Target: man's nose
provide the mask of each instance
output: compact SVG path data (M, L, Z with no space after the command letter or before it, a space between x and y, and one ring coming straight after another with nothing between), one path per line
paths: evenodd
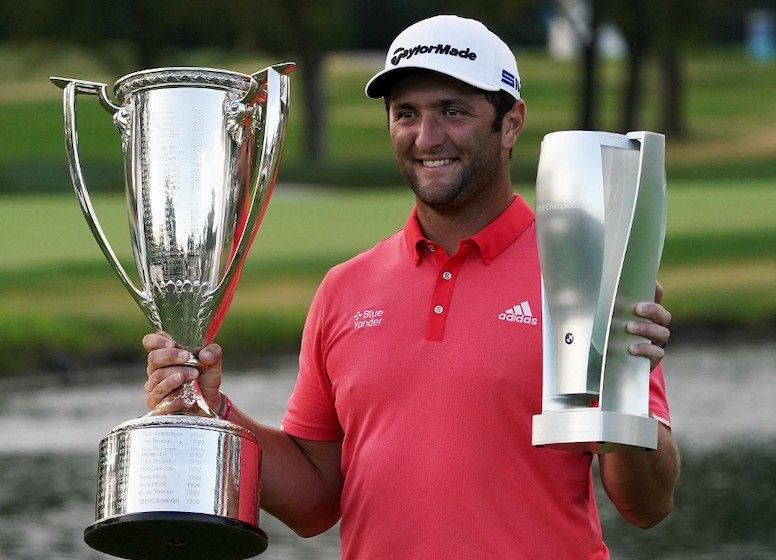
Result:
M443 144L445 140L445 135L443 129L437 119L429 116L421 118L419 123L415 140L416 146L421 150L429 150Z

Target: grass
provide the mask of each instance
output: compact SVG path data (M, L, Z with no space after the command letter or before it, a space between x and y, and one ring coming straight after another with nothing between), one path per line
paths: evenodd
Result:
M143 362L138 338L150 328L109 267L88 230L72 192L64 155L60 93L47 79L54 74L112 83L117 78L83 53L66 50L28 57L0 47L0 67L7 79L0 86L0 202L0 282L5 296L0 301L0 333L5 351L0 356L0 372L111 361ZM687 110L690 133L688 139L667 138L667 168L669 180L669 225L660 278L666 288L666 301L681 332L712 324L751 330L776 326L776 220L772 219L776 200L776 107L769 93L776 90L776 72L747 60L740 52L697 53L689 58ZM280 181L244 271L234 303L218 338L248 360L265 353L296 351L306 307L328 267L366 248L403 225L412 202L393 165L381 103L364 97L362 86L379 61L335 56L328 62L325 100L328 113L328 158L316 164L304 160L301 153L303 105L294 101ZM513 157L515 185L530 200L541 138L550 131L574 128L576 66L551 60L539 52L518 53L528 106L528 124ZM122 190L122 164L117 135L108 115L90 97L78 104L79 136L85 175L103 227L127 270L132 270ZM609 61L603 66L602 129L616 130L616 93L621 64ZM196 53L176 64L218 66L251 73L267 62L253 59L199 60ZM654 118L655 90L649 81L645 88L645 129ZM294 97L305 90L299 79L293 81Z
M45 367L62 359L94 362L137 355L141 335L150 329L141 313L114 274L91 235L73 195L6 196L0 210L0 237L4 258L0 265L0 282L6 295L0 302L0 334L8 351L0 359L12 368L31 366ZM219 338L244 342L240 345L259 353L295 351L304 316L317 284L330 266L368 247L402 226L412 204L411 196L399 190L337 193L279 186L275 194L245 266L235 301ZM133 274L124 201L122 195L97 195L93 201L107 235L125 268Z
M728 183L707 181L702 184L678 185L669 188L669 225L660 277L668 292L666 301L677 321L687 328L712 324L745 327L752 329L776 325L776 240L776 226L771 205L776 203L776 186L770 181L741 182L733 186Z
M74 196L47 195L35 197L8 197L0 210L0 231L5 259L0 264L0 280L6 295L0 303L0 333L9 349L16 349L39 367L65 358L83 361L137 359L140 336L148 330L145 320L104 259L79 212ZM246 354L295 351L304 316L317 284L330 266L367 248L402 225L412 204L409 194L397 189L365 191L309 190L280 186L274 196L246 264L235 300L218 338L232 347L250 349ZM666 303L681 326L697 320L739 325L774 324L776 309L776 261L776 225L769 210L776 207L776 189L765 181L742 184L733 193L727 183L678 183L669 187L669 224L660 278L667 290ZM94 201L107 234L126 269L132 271L123 198L118 195L100 195ZM6 352L2 359L17 367L19 356ZM8 243L19 232L24 232L24 242Z

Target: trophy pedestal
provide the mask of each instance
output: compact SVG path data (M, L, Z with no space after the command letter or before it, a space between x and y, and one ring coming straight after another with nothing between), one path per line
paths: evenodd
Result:
M96 521L84 531L84 538L89 546L110 555L136 560L240 560L258 555L267 548L268 536L258 527L260 459L261 448L250 431L224 420L184 415L162 415L144 417L126 422L113 429L100 445Z
M266 549L268 544L267 535L259 528L247 523L216 515L176 512L145 512L125 514L94 523L84 531L84 540L92 548L120 558L151 560L233 560L249 558L258 555Z
M657 437L657 421L653 418L600 410L596 408L547 411L533 416L533 446L573 451L599 453L615 451L644 450L654 450Z

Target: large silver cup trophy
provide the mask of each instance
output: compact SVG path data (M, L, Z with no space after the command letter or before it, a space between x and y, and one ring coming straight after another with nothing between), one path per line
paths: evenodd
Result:
M542 275L543 311L543 376L542 413L533 417L533 445L587 452L602 452L657 448L657 421L648 415L650 360L628 354L628 344L647 340L627 333L625 323L635 319L635 303L653 300L666 226L666 189L663 135L649 132L631 132L626 135L583 131L565 131L548 134L542 143L536 186L536 230Z
M105 256L156 331L167 333L192 355L188 365L201 368L195 354L213 340L231 302L244 260L257 232L276 179L287 123L289 92L288 76L295 64L285 62L250 75L208 68L161 68L138 72L119 78L114 87L117 104L108 97L106 84L56 77L51 82L64 89L64 128L71 178L86 221ZM252 432L218 417L207 405L195 380L184 384L147 415L118 425L100 443L96 522L84 530L85 541L95 549L118 557L142 560L169 559L242 559L260 554L267 546L267 536L258 526L260 460L261 448ZM120 132L124 160L130 236L140 287L130 278L107 241L90 200L81 169L77 130L77 95L95 95Z

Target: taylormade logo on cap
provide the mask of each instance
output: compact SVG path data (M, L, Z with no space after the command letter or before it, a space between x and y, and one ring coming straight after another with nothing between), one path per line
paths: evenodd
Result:
M367 83L366 94L371 97L381 97L386 95L397 78L404 76L401 72L406 69L427 70L447 75L484 91L505 91L516 99L520 99L520 79L515 58L509 47L497 36L479 21L451 15L440 15L423 20L410 26L397 36L388 51L384 68Z
M435 45L418 45L412 48L408 49L400 47L395 50L391 59L391 64L395 66L399 64L404 59L409 59L415 55L422 54L428 54L430 53L465 58L474 61L477 59L477 53L471 52L470 48L462 49L455 48L448 44L444 45L439 44Z

